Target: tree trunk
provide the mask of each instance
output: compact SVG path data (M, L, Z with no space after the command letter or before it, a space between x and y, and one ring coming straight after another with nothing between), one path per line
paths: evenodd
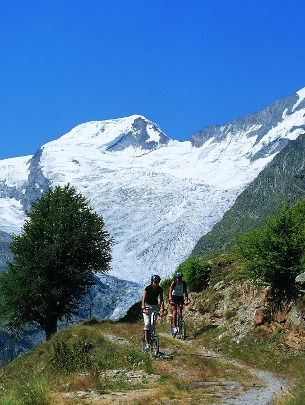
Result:
M57 317L53 316L49 316L45 323L45 325L41 325L45 331L47 342L57 331Z

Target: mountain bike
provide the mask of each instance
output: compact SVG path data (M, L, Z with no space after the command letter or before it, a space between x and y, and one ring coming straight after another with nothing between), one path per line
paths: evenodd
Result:
M177 316L177 332L175 332L173 331L172 322L171 325L171 330L170 330L172 337L176 337L182 339L180 340L185 340L186 338L186 326L185 322L183 318L183 304L180 304L179 307L179 313ZM189 301L184 305L188 305L190 301Z
M153 357L157 357L159 353L159 339L156 333L156 319L159 314L160 316L160 312L154 311L152 311L150 315L151 317L151 324L150 335L147 349L144 335L144 331L143 333L142 346L142 350L145 351L149 350L151 354ZM151 310L151 308L149 307L143 307L143 312L146 310ZM163 314L167 315L168 310L164 309Z

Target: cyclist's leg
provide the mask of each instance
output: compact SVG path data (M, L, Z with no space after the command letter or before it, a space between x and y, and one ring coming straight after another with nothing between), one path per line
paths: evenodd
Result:
M176 328L177 326L177 305L175 304L171 304L172 316L172 328Z
M151 310L149 307L147 314L143 312L144 328L144 336L146 344L149 344L150 338L151 320Z
M172 298L172 303L173 301L174 305L172 305L172 310L174 311L173 316L173 327L177 328L177 321L178 315L180 311L179 309L179 305L181 302L181 298L182 297L173 295Z
M152 305L151 308L151 323L155 323L157 316L159 308L158 305Z

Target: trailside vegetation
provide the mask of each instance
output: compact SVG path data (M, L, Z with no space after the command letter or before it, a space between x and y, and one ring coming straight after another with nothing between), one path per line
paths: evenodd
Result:
M185 281L186 281L188 286L188 290L196 292L201 291L206 288L207 288L210 278L212 267L210 263L198 257L193 257L191 256L178 266L178 272L182 273Z
M176 273L180 271L183 275L183 278L186 282L188 286L188 290L195 292L201 291L207 288L209 282L212 269L211 263L208 262L199 257L195 257L191 256L178 266L178 268L173 275L172 278L168 278L162 281L161 285L163 289L167 292L169 289L171 282L176 279Z
M305 199L288 208L286 205L281 205L274 217L266 220L262 229L253 230L241 236L237 242L237 248L242 258L244 258L244 265L248 276L254 283L263 284L271 286L274 291L288 297L292 297L295 289L295 277L300 273L305 272Z
M57 185L54 189L48 189L31 207L31 211L26 213L27 217L20 234L14 236L10 247L13 254L13 259L7 263L7 272L0 274L1 315L6 318L6 327L13 332L20 332L27 325L41 326L45 331L47 341L57 330L57 322L63 319L70 320L80 306L83 297L93 285L93 274L98 271L108 272L111 259L111 250L112 240L106 230L103 218L95 213L90 206L88 201L69 184L62 187Z

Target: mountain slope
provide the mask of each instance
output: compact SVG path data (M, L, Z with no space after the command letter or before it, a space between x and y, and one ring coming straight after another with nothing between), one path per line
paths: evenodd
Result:
M249 230L260 227L263 223L264 219L274 215L280 203L284 202L290 205L299 200L305 198L305 135L302 135L294 141L290 141L287 145L257 177L237 198L235 203L224 215L221 221L216 224L211 231L201 237L193 250L192 255L208 256L218 251L224 250L231 246L234 240L235 236Z

